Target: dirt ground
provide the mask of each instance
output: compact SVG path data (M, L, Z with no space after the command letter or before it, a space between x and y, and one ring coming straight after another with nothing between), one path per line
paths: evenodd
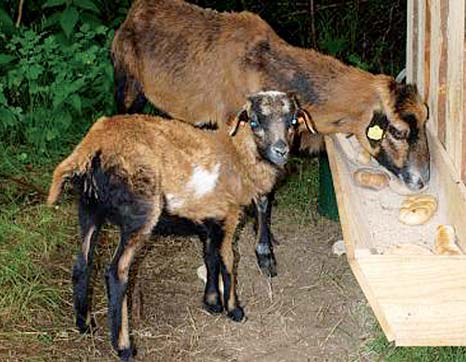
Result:
M157 240L141 264L139 274L143 298L141 319L133 321L133 331L137 352L136 361L253 361L257 362L300 361L366 361L360 347L370 335L371 321L364 298L349 268L346 258L332 255L330 246L342 236L338 223L322 219L310 224L290 220L285 211L276 211L273 228L281 244L275 247L279 275L270 281L259 272L254 253L254 236L251 225L247 224L240 234L239 249L241 256L238 275L239 283L238 294L248 319L241 323L232 322L223 315L211 316L201 308L203 284L196 274L197 267L201 265L201 244L196 237L164 237ZM67 308L62 326L50 325L38 316L36 334L22 334L20 338L3 339L0 349L0 360L116 361L110 346L106 318L106 303L102 270L97 275L95 284L94 313L98 327L92 336L80 336L73 327L71 299ZM100 252L106 259L111 250ZM64 282L69 290L71 298L71 283ZM103 270L104 263L100 261L98 266ZM71 259L69 263L66 273L71 269Z

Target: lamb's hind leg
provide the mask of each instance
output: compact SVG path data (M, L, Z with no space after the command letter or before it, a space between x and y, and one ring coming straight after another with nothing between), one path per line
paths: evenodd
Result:
M148 239L153 226L157 223L161 210L158 208L146 217L143 217L148 220L140 227L136 228L128 222L128 225L121 225L121 239L113 259L106 273L106 278L108 298L108 312L112 344L120 357L121 361L130 361L133 355L133 350L130 339L129 328L129 319L127 293L129 272L136 253L144 241ZM131 220L131 217L126 218Z
M73 282L73 293L74 307L76 319L76 325L81 333L88 332L92 323L90 312L91 296L90 283L95 245L98 239L98 235L103 221L100 215L98 215L95 209L89 205L82 199L79 205L79 218L81 238L81 249L78 253L76 261L73 270L72 280Z
M256 211L256 230L258 241L256 247L256 255L258 264L264 274L270 277L273 277L277 275L276 261L273 250L273 236L270 229L271 209L271 205L273 198L273 193L261 196L255 203Z

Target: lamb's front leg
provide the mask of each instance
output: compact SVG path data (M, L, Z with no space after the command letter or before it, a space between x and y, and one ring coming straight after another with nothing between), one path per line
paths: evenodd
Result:
M204 245L204 260L207 272L207 278L204 295L204 306L207 311L214 314L221 313L223 309L220 296L219 287L220 259L219 248L224 236L223 225L218 221L209 219L204 222L204 226L206 227L208 235Z
M224 288L223 298L224 306L227 312L228 317L235 321L241 321L245 315L243 310L239 303L236 292L237 281L236 279L237 273L236 268L235 257L233 247L235 232L241 215L241 211L236 209L229 212L223 224L224 236L220 246L220 260L221 272L223 280Z
M273 193L261 196L255 201L256 213L256 230L257 236L256 255L258 264L264 274L270 277L273 277L277 275L276 261L273 250L273 236L270 229L271 209L271 203L273 199Z

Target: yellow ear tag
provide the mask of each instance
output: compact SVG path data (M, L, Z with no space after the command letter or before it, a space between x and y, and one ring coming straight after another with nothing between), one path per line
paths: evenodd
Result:
M367 133L367 137L373 140L378 141L382 139L383 133L383 129L379 127L381 126L375 125L370 128L369 128Z

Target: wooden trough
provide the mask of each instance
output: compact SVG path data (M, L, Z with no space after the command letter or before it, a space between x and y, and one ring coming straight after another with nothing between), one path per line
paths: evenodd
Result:
M383 230L378 234L373 232L374 226L368 220L371 212L360 188L356 187L351 179L351 168L340 148L341 137L328 137L326 142L347 253L349 263L387 338L400 346L466 346L466 255L457 256L429 255L391 255L380 251L380 245L386 242ZM439 197L439 220L455 227L460 247L466 252L466 120L464 110L464 89L466 85L464 60L465 10L464 1L410 0L408 4L407 82L415 82L429 104L430 116L428 123L429 143L432 159L432 180L429 193L433 190ZM397 239L392 232L400 226L395 213L392 218L380 215L378 223L391 230L390 238ZM400 228L399 235L400 240L407 237ZM387 240L395 244L399 240Z

